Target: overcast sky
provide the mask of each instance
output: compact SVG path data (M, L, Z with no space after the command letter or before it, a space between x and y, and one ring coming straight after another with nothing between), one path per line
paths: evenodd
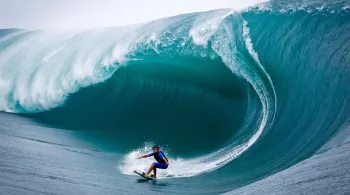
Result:
M91 28L109 26L120 26L137 23L150 21L156 19L179 14L192 12L209 10L221 8L233 8L240 9L263 1L265 0L170 0L82 0L0 0L0 28L23 28L30 29L53 28L65 29L78 28Z

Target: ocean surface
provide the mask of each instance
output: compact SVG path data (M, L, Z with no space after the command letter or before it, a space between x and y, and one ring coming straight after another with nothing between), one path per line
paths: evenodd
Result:
M270 1L241 10L224 9L180 15L137 25L86 30L43 30L1 29L0 35L0 194L195 194L350 194L350 1L329 0L296 1ZM147 181L133 174L134 170L145 171L154 159L135 160L137 156L149 153L154 144L158 144L170 160L169 169L158 171L158 181Z

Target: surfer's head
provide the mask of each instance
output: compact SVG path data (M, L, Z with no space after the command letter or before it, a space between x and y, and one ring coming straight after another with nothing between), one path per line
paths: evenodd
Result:
M157 146L153 146L152 149L154 153L158 153L159 151L159 147Z

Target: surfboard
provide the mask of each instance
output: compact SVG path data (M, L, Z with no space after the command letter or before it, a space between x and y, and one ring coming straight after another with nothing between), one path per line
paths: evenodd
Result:
M144 174L144 172L141 172L134 170L135 173L148 180L154 180L156 179L150 176L146 177Z

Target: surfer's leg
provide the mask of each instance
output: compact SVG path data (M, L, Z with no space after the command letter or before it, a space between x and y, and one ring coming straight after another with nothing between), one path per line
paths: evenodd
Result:
M147 173L146 172L145 176L148 177L150 173L154 168L155 170L154 164L153 162L149 169Z
M153 168L153 173L154 173L153 177L156 178L156 167Z

